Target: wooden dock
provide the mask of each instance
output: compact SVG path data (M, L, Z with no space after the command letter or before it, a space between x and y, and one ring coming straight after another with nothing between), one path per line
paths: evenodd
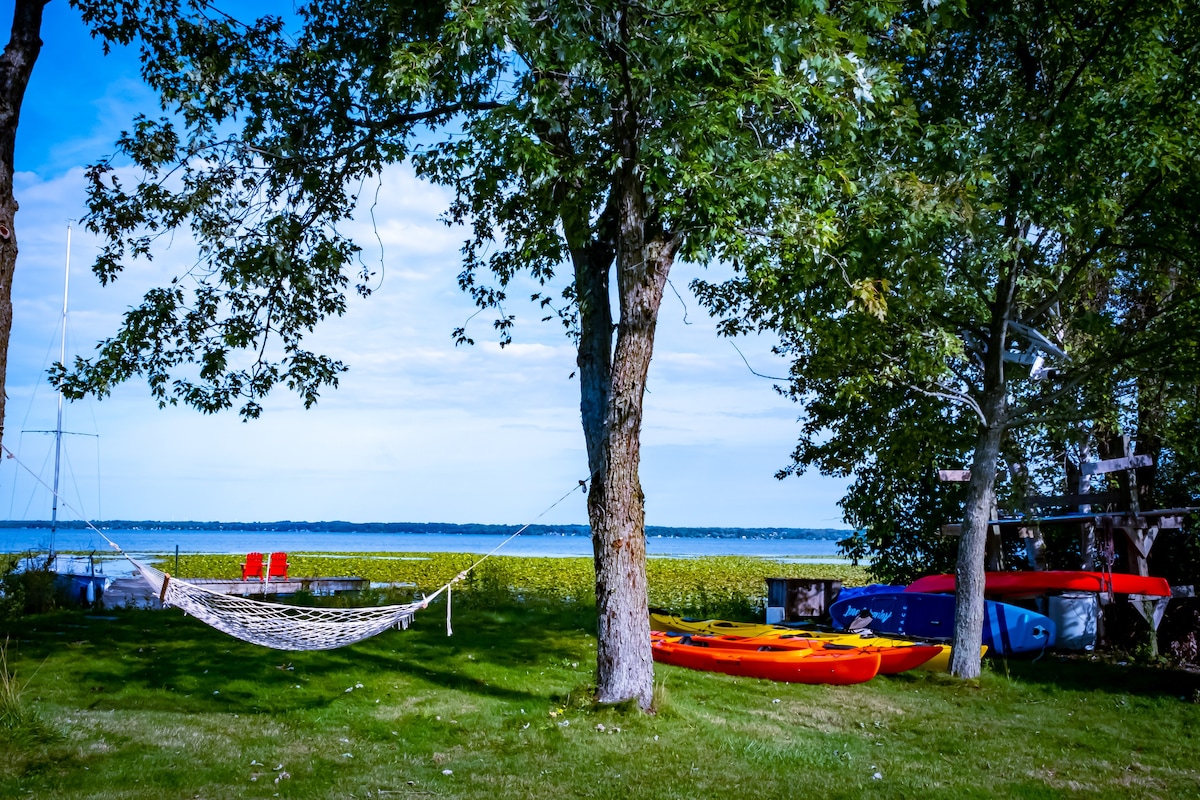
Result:
M179 579L220 593L260 599L272 599L276 596L307 592L316 595L328 595L359 591L368 588L370 583L367 579L356 577L294 577L266 582L259 580L194 579ZM106 608L160 608L159 596L141 576L112 579L103 591L99 601L100 606Z

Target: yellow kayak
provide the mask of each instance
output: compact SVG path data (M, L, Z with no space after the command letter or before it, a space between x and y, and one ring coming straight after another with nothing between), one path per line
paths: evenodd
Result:
M904 639L852 633L819 631L782 625L716 620L693 620L671 615L652 613L650 621L651 630L697 634L720 634L750 638L771 637L803 638L814 639L840 645L888 647L913 645L927 643ZM918 668L935 671L946 672L949 668L951 648L949 644L941 644L942 652L923 664ZM986 651L986 646L982 646L981 655Z

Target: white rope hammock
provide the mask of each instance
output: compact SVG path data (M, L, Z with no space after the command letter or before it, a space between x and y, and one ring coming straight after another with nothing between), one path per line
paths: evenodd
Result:
M132 563L157 594L163 608L175 607L218 630L244 641L270 648L288 651L332 649L352 644L393 628L406 629L417 611L423 609L445 591L447 602L447 635L451 635L451 587L572 494L577 486L569 491L542 512L432 594L410 604L351 608L321 608L287 605L226 594L182 580L132 558L95 526L84 520L86 526ZM52 489L16 457L7 447L0 445L4 452L53 493ZM81 515L60 499L59 503L83 519ZM586 481L579 481L578 486L586 487Z
M200 585L173 578L166 573L126 556L156 592L164 608L175 607L216 629L242 640L270 648L289 651L333 649L355 643L393 628L407 629L416 611L424 608L444 590L447 594L449 635L449 586L466 575L462 573L431 596L410 604L352 608L319 608L288 605L223 594Z

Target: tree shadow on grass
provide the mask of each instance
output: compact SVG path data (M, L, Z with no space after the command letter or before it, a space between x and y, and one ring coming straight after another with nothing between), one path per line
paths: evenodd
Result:
M1025 683L1052 686L1067 690L1086 691L1101 691L1109 693L1153 697L1167 696L1194 702L1200 699L1200 674L1167 666L1154 666L1131 663L1109 663L1101 660L1093 661L1086 656L1061 656L1049 654L1038 662L1011 660L1007 663L1007 674ZM1003 673L1006 666L997 663L994 668L996 672Z
M18 625L23 659L47 664L60 680L54 685L64 703L96 709L129 709L195 713L275 714L324 708L336 702L355 701L347 697L360 682L412 692L430 686L492 698L524 702L544 699L556 690L549 687L543 692L513 688L512 676L566 662L577 663L587 655L585 631L590 610L554 604L511 602L504 604L456 603L453 638L447 638L434 608L425 612L420 622L406 631L392 631L348 647L324 651L282 652L241 642L176 611L125 611L99 616L69 611L27 620Z
M1151 697L1170 697L1190 702L1200 702L1200 673L1163 666L1154 666L1093 660L1087 655L1048 653L1040 658L989 658L985 660L985 670L1032 687L1044 687L1060 690ZM928 681L930 677L918 670L887 677L896 683ZM937 677L949 682L958 680L946 675Z

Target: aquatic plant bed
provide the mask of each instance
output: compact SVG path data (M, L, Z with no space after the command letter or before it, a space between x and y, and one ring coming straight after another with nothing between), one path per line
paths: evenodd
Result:
M763 613L767 577L837 579L850 586L869 583L865 569L843 564L801 564L756 557L723 556L695 558L654 558L647 560L650 604L684 613L739 617ZM417 591L432 592L480 559L479 555L447 553L301 553L288 553L291 576L354 575L376 583L405 583L417 587ZM591 558L553 558L496 556L481 563L456 590L500 596L519 594L587 602L594 601L594 570ZM178 575L185 578L224 578L240 575L240 555L182 555L179 560ZM163 557L155 566L175 573L175 558Z
M41 720L0 728L0 797L131 798L549 798L615 798L784 797L962 798L1086 796L1119 798L1194 797L1200 790L1200 685L1194 675L1128 665L1056 660L991 662L982 678L968 683L920 671L849 687L785 685L658 666L657 715L588 705L594 656L593 609L584 604L532 600L496 602L456 595L453 637L447 639L441 605L422 613L408 632L394 631L342 650L286 654L238 642L174 611L65 612L33 617L8 626L8 662L22 688L20 703Z

